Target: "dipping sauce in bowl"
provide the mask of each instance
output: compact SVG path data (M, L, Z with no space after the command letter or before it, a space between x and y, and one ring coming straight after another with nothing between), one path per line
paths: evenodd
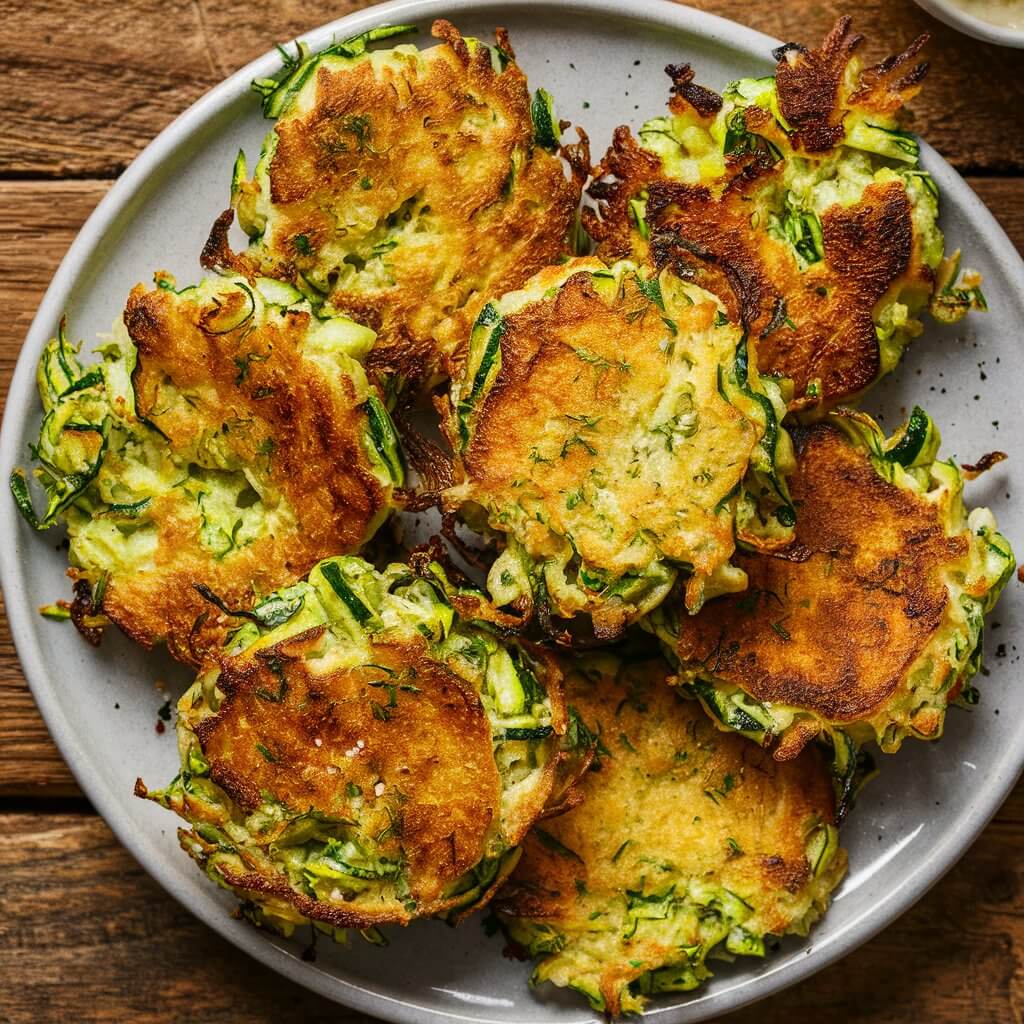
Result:
M1024 0L916 0L917 4L946 24L959 31L987 43L1016 48L1024 48Z
M962 9L967 13L991 24L1011 29L1024 29L1024 0L952 0L953 4Z

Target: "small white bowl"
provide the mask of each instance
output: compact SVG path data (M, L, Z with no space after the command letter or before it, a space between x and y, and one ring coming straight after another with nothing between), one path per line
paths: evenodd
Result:
M984 20L970 13L949 0L916 0L918 5L949 26L976 39L992 44L1016 48L1024 48L1024 29L1007 28Z

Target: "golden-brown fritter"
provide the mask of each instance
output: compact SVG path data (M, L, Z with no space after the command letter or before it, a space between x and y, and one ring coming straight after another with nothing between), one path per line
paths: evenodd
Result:
M181 834L182 845L212 877L255 905L254 918L289 932L298 924L312 922L329 930L406 923L419 916L457 917L486 902L519 857L518 845L537 818L560 807L590 758L592 741L565 709L559 669L541 651L498 643L490 633L458 619L437 577L421 578L397 563L381 573L354 556L320 562L307 581L273 594L264 601L277 623L271 628L250 620L232 637L218 667L203 674L178 704L182 772L165 790L149 793L141 783L137 792L176 810L193 828Z
M665 615L655 627L673 645L682 666L680 675L724 727L737 729L766 744L778 739L776 758L791 758L818 733L828 735L844 760L850 745L877 739L884 750L895 750L907 735L928 739L941 734L946 707L962 696L979 663L983 616L994 604L1013 567L1013 555L987 509L976 509L968 516L962 501L962 478L954 463L935 461L938 436L926 414L916 409L907 426L888 442L867 416L844 417L793 433L798 447L798 467L791 484L798 515L794 545L774 557L736 556L749 578L748 592L710 603L699 617Z
M917 60L926 37L875 67L863 68L856 53L862 41L843 17L818 50L791 44L775 52L779 63L774 77L734 81L721 97L693 83L693 70L684 65L667 68L674 81L669 115L646 122L636 139L627 128L619 128L589 190L599 208L585 212L585 223L607 261L628 257L676 267L719 295L760 344L760 371L793 380L796 408L849 401L896 365L906 345L923 329L918 318L931 301L933 314L947 322L985 304L974 279L959 280L957 256L943 264L943 235L937 224L938 188L919 163L919 140L899 128L894 115L919 90L927 65Z
M276 304L263 294L282 298L278 284L215 279L177 293L166 276L155 289L135 288L115 336L102 346L103 363L83 368L62 336L50 345L40 366L40 385L47 410L38 451L51 504L39 527L64 519L69 530L71 575L77 582L76 620L95 624L107 617L146 647L165 642L174 657L196 666L222 643L227 623L219 608L249 609L260 596L299 579L325 555L358 549L375 531L392 505L393 489L402 483L402 463L390 418L358 361L372 342L372 332L344 318L319 320L293 289L290 304Z
M424 638L368 644L367 662L325 674L306 664L324 648L323 626L261 651L255 662L227 663L216 684L225 695L217 714L199 721L194 730L210 766L210 776L244 812L257 811L267 793L290 808L311 808L331 818L351 818L354 792L374 796L360 815L360 828L370 835L387 835L379 845L380 857L406 864L409 895L424 914L435 914L450 905L443 892L484 858L488 838L500 812L501 784L493 753L490 724L473 688L443 665L430 660ZM379 916L362 907L329 906L325 917L308 897L295 903L304 913L343 927L369 927ZM222 871L227 882L255 891L260 886L258 873L251 884ZM401 837L395 835L391 823L401 817ZM282 699L270 702L265 695L277 693L286 688ZM380 780L389 780L386 790L376 793ZM366 754L345 756L350 750L366 750Z
M310 56L304 52L279 82L267 82L265 108L277 118L251 180L239 183L233 203L252 243L242 257L232 257L224 245L222 219L207 254L208 262L253 269L293 283L315 301L373 327L379 336L368 363L371 372L423 384L445 371L444 360L459 356L470 326L488 295L516 288L535 272L564 254L590 159L584 145L561 150L571 164L568 178L558 151L559 124L553 116L550 97L541 89L531 100L525 76L516 64L507 35L499 29L495 47L463 36L448 21L436 21L432 32L442 43L422 51L409 44L371 53L363 36Z
M541 959L532 979L576 988L596 1010L615 1016L640 1011L649 994L693 989L712 974L706 963L717 955L764 955L766 937L805 933L824 910L847 865L834 824L834 797L827 763L816 748L804 752L798 761L782 764L744 738L718 732L696 702L681 699L668 684L671 669L661 660L618 666L612 656L578 661L566 675L566 697L600 740L600 761L582 782L583 803L568 813L539 825L525 842L522 859L494 902L514 942Z
M780 523L789 510L782 479L788 459L788 440L778 424L786 407L773 384L757 376L755 353L713 296L666 273L650 279L627 261L610 268L589 257L544 270L523 289L486 306L471 337L468 364L453 385L448 431L457 454L456 485L445 493L445 501L509 542L491 571L488 586L500 605L550 602L551 614L566 619L582 613L591 616L597 636L611 639L665 596L680 569L687 578L687 606L695 611L715 591L741 589L745 580L728 566L737 533L756 544L753 507L762 489L771 492ZM747 477L758 472L764 479L755 485Z

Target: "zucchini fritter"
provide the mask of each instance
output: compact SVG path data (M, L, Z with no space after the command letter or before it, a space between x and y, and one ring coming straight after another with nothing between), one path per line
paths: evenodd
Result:
M775 758L790 759L818 734L828 735L835 747L840 775L858 745L875 739L884 751L895 751L907 735L931 740L941 734L947 705L977 700L969 682L980 666L984 614L991 610L1014 567L1013 553L988 509L964 509L961 472L953 461L936 461L940 436L926 413L916 408L908 422L889 441L866 414L850 413L793 433L798 447L798 468L790 483L798 515L794 545L776 557L736 556L750 580L748 593L711 603L698 618L674 614L667 602L651 620L656 632L673 647L681 663L680 680L697 695L717 722L767 745L777 740Z
M459 508L473 526L507 537L507 548L490 569L488 588L499 606L536 604L564 620L581 613L591 616L597 637L612 638L664 598L681 572L686 578L686 606L693 612L713 594L743 589L746 577L729 565L737 534L754 545L787 543L793 518L783 478L792 460L789 438L779 424L786 407L774 382L758 376L755 351L712 295L667 273L651 278L627 261L608 268L596 258L581 258L544 270L520 290L486 305L473 328L467 365L453 384L447 431L457 455L456 484L443 496L449 508Z
M566 696L590 728L599 732L602 753L598 765L582 781L583 804L531 832L521 860L495 902L512 940L541 960L531 980L576 988L595 1009L613 1015L640 1011L650 993L692 990L712 974L705 961L716 956L764 955L766 937L808 933L846 870L846 853L839 847L828 768L817 749L807 750L796 763L780 764L741 737L720 734L695 702L680 699L666 683L670 668L658 660L618 668L613 657L583 661L566 677Z
M402 463L391 419L359 363L373 342L373 332L343 317L319 320L296 290L276 282L214 279L175 292L172 279L159 274L157 289L135 288L114 334L98 347L102 362L84 367L62 330L43 352L37 379L45 413L36 454L49 501L42 518L35 517L24 476L17 470L10 480L25 516L39 529L66 523L77 599L71 613L86 635L96 641L106 616L145 647L164 642L175 658L195 665L222 643L227 621L210 601L215 597L223 608L249 608L260 595L298 580L324 556L358 549L375 531L393 505L393 489L404 481Z
M905 346L923 330L919 317L930 304L935 317L948 323L985 304L975 275L959 276L959 253L943 262L943 235L937 223L939 193L933 179L920 168L918 139L898 126L896 113L919 89L928 66L916 59L928 37L922 36L903 53L866 69L855 54L862 41L843 17L817 51L791 43L777 50L776 76L732 82L722 97L694 83L689 65L668 67L674 83L669 115L646 122L636 141L627 128L619 128L590 189L600 209L585 213L585 223L606 259L632 258L689 268L760 341L760 371L793 380L796 408L851 400L898 363Z
M314 302L373 326L379 337L367 363L371 372L427 384L442 371L445 358L455 356L487 295L519 287L528 277L563 254L590 162L585 145L563 150L573 167L567 179L559 152L560 127L547 93L540 89L532 99L504 32L497 31L495 47L461 35L449 22L436 21L432 32L442 43L424 51L404 44L389 50L369 51L366 43L412 30L408 27L385 28L337 44L313 56L301 48L280 79L255 83L264 95L264 112L278 121L266 139L252 179L245 181L244 161L236 166L233 204L251 245L239 258L227 251L223 233L230 219L220 221L208 246L207 262L256 271L294 283Z
M177 705L182 771L165 790L151 792L139 781L136 791L180 813L193 828L179 831L182 846L211 877L244 899L252 919L290 934L298 924L313 923L327 932L406 923L417 917L440 916L455 920L486 902L519 858L518 844L535 821L566 798L589 759L591 738L565 710L559 670L539 651L499 643L492 633L458 618L437 579L418 578L408 566L394 564L381 573L355 556L321 561L305 581L268 596L230 640L218 666L201 674Z

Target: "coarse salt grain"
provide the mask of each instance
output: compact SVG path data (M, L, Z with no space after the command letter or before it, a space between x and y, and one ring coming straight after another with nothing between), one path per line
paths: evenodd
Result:
M317 737L314 741L315 746L318 748L322 747L322 743L323 743L322 739L318 738Z
M377 782L374 787L374 792L377 797L382 796L385 790L385 784L382 782Z

